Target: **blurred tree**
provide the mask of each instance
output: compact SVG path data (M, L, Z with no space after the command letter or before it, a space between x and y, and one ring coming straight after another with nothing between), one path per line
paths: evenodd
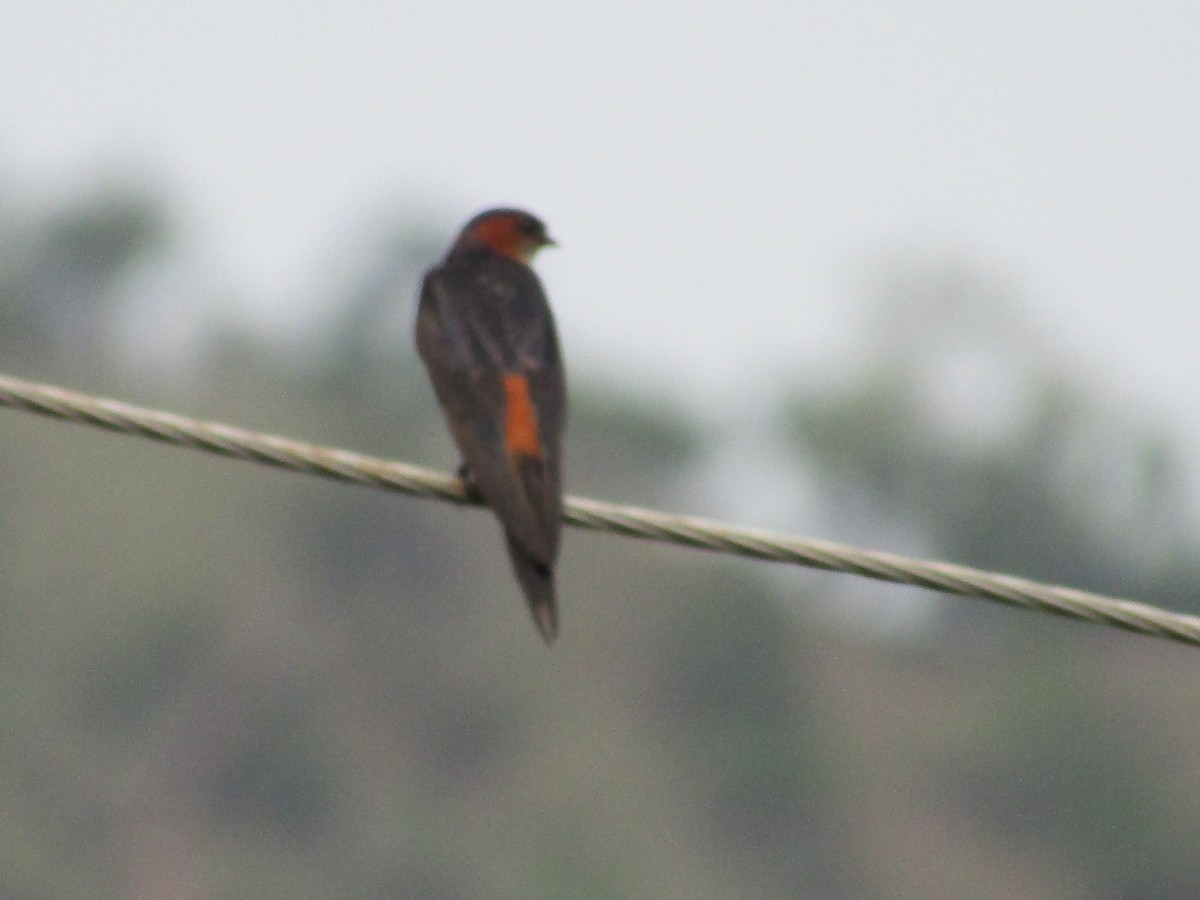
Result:
M6 251L0 259L0 344L9 356L40 360L51 354L60 362L93 361L107 348L112 314L122 298L121 282L135 267L166 248L169 232L167 219L157 199L134 189L102 189L50 211L41 222L20 220L2 229L8 239Z
M325 376L331 388L344 394L368 384L378 389L391 378L383 374L395 372L397 358L403 355L411 343L416 294L421 276L444 252L442 230L431 224L416 223L409 221L383 229L381 236L366 250L364 265L334 304L335 314L327 336L318 348L326 363Z
M927 551L956 561L1110 593L1140 596L1200 610L1195 595L1170 592L1170 584L1200 576L1200 567L1182 463L1165 434L1135 416L1112 414L1066 373L1050 347L1042 346L997 289L959 266L902 272L884 282L873 323L859 354L864 363L841 388L818 394L797 394L785 414L795 445L819 471L832 513L859 517L850 527L923 536Z

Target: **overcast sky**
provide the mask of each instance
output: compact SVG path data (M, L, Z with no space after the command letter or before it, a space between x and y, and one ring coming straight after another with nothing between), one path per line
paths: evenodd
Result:
M1010 285L1036 325L1123 402L1176 412L1200 434L1200 252L1200 5L1193 3L908 3L700 2L609 0L606 4L211 0L117 0L105 3L11 0L0 7L0 185L7 193L58 196L106 175L146 175L177 204L189 251L232 296L262 300L250 313L268 323L298 319L328 285L355 230L398 209L451 226L487 204L520 203L544 217L562 245L539 258L570 357L583 365L722 399L737 378L762 378L783 360L836 355L843 309L863 266L895 253L966 259Z

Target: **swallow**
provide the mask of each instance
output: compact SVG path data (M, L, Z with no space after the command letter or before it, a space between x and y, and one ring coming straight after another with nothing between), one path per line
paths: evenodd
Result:
M529 264L541 248L554 245L542 221L525 211L503 208L484 211L467 222L443 259L426 273L422 283L415 326L416 344L463 462L459 471L466 487L490 506L504 530L508 553L538 630L548 645L555 639L558 625L554 570L559 551L562 515L562 442L566 413L566 385L555 322L541 283Z

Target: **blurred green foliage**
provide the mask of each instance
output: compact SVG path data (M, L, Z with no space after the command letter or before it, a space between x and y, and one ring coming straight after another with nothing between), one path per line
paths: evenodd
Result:
M489 515L322 482L0 411L0 816L0 896L10 898L182 897L505 897L1192 898L1200 889L1191 840L1200 822L1193 749L1200 737L1193 650L955 599L896 634L824 615L862 584L615 538L568 532L561 571L563 639L549 651L536 639ZM884 277L858 368L832 389L790 392L779 413L798 477L818 485L831 535L865 544L884 533L951 559L1194 608L1197 565L1177 451L1153 422L1117 421L1045 354L997 293L960 270L914 270ZM300 348L216 323L194 339L199 352L153 381L118 336L132 324L124 284L172 257L172 224L157 199L115 189L47 210L0 211L0 349L10 370L258 428L451 468L455 459L406 333L414 283L440 243L432 228L404 226L384 235L329 321ZM573 492L692 511L720 433L712 425L582 376L573 377L567 484ZM879 587L878 603L896 603L897 589Z

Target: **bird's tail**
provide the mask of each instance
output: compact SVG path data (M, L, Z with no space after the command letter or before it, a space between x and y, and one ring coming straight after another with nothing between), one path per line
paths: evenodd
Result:
M510 536L506 535L507 548L517 578L526 595L534 622L544 640L549 644L556 638L558 627L554 575L552 567L534 558Z

